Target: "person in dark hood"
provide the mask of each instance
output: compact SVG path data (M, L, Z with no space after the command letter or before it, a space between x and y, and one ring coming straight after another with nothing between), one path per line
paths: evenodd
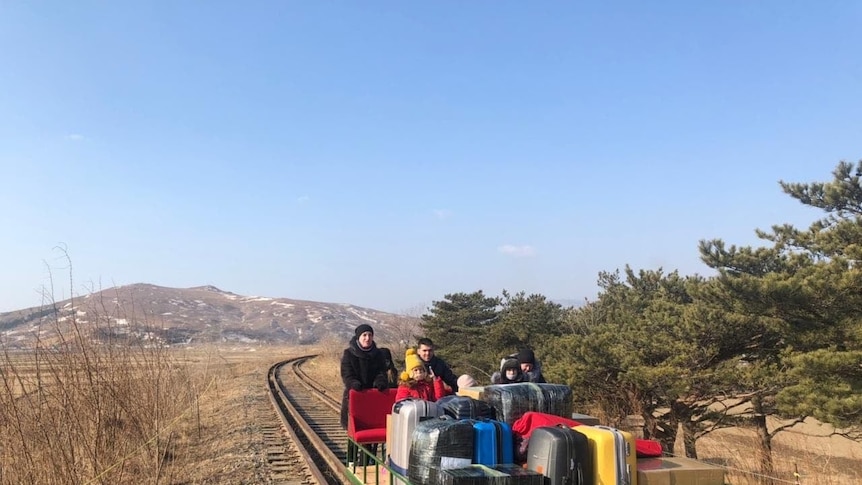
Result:
M526 382L526 377L521 368L517 359L506 359L503 363L499 372L495 372L492 377L492 384L509 384L513 383Z
M440 377L445 384L450 388L452 393L457 393L458 389L458 378L444 360L435 355L435 347L431 339L427 338L419 338L417 344L417 354L425 365L428 375L433 378Z
M341 424L343 428L347 429L349 391L352 389L357 391L375 388L382 392L390 388L386 373L387 365L383 356L373 339L373 328L367 324L361 324L355 330L354 335L351 339L348 348L344 350L340 365L340 373L344 386L344 390L341 407Z
M541 365L540 361L536 358L533 351L526 347L517 352L501 359L501 366L500 371L495 372L492 376L492 383L500 383L503 371L503 367L508 361L513 360L519 364L520 370L523 376L522 382L545 383L546 381L542 374Z

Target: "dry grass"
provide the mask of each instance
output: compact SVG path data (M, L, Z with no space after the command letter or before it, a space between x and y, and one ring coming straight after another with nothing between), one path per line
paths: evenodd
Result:
M316 351L305 347L251 347L237 348L213 347L206 349L197 349L175 354L184 359L191 372L207 377L207 388L200 401L200 427L191 421L183 423L177 435L178 458L175 464L178 476L183 478L173 483L196 484L242 484L265 483L269 480L263 438L263 428L280 426L267 394L266 383L267 370L274 363L287 358Z
M839 436L827 436L823 426L807 422L797 430L780 432L772 441L776 483L797 483L793 473L797 470L800 476L798 483L805 485L833 485L855 483L862 483L862 444ZM705 461L728 467L728 483L735 485L763 484L758 473L760 466L757 456L758 440L754 429L730 428L714 432L698 441L698 456ZM677 443L676 453L683 454L681 443Z
M181 366L174 365L166 350L156 346L143 346L120 339L94 340L92 336L106 328L84 327L73 322L66 330L55 324L50 340L39 340L31 350L13 354L5 352L0 363L0 441L3 445L0 455L0 483L123 483L135 476L156 484L165 477L165 465L170 461L173 436L169 425L186 414L196 401L196 380Z
M125 318L107 301L82 299L61 317L59 311L37 323L32 330L33 345L26 350L9 351L0 338L0 485L25 483L62 484L173 483L177 484L260 483L268 481L262 427L280 426L266 392L266 371L272 363L290 355L290 350L212 348L178 351L160 345L150 324Z

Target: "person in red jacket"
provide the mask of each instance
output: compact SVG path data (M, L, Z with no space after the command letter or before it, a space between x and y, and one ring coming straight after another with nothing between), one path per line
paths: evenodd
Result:
M448 393L441 378L433 375L429 375L424 364L417 354L415 349L410 348L406 350L405 359L405 371L401 373L398 388L396 394L396 402L408 398L416 398L431 401L435 401Z

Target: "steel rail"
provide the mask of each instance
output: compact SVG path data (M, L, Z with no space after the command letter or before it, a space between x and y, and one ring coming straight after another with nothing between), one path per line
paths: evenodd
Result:
M311 379L301 368L303 363L316 355L308 355L283 361L272 365L269 374L271 395L273 402L292 440L299 446L316 480L322 485L337 485L351 483L343 461L347 440L346 433L338 424L318 423L313 424L309 422L311 414L319 414L320 406L301 402L305 398L299 394L311 395L318 404L322 404L329 410L314 421L322 420L337 423L337 417L340 410L340 403L325 393L325 388ZM295 385L286 386L281 374L284 370L287 378L294 377L304 392L298 392ZM331 435L328 443L324 440L322 434Z

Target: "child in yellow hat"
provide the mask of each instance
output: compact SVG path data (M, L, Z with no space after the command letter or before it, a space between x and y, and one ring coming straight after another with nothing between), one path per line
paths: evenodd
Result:
M428 373L424 364L417 354L415 349L411 348L406 350L405 359L405 371L401 373L395 400L398 401L409 398L416 398L431 401L435 401L439 398L449 393L446 388L441 378Z

